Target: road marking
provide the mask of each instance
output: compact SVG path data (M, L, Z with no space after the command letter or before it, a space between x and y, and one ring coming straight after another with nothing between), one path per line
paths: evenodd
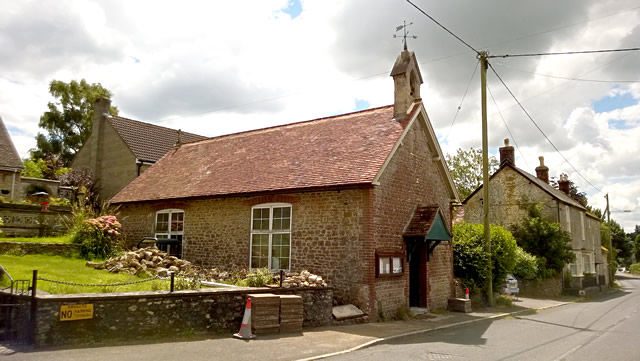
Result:
M570 355L582 347L584 346L582 345L578 345L564 354L557 358L555 361L559 361L564 359L566 357Z

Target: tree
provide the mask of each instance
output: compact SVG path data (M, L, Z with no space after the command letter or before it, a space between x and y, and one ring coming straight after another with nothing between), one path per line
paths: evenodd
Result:
M462 199L466 198L477 188L482 185L483 177L483 163L482 150L471 148L468 151L458 148L455 156L447 155L447 162L449 166L453 180L456 185L457 191ZM489 173L493 173L498 168L499 164L498 160L494 156L489 156Z
M484 226L480 224L473 224L462 222L453 226L453 235L455 240L453 244L454 250L454 272L455 276L462 279L464 286L477 290L483 289L488 286L487 282L490 270L484 239ZM493 286L494 290L499 290L502 285L507 274L519 269L526 273L529 277L532 268L535 274L535 259L518 247L514 238L509 231L499 225L491 225L490 230L492 245L491 251Z
M624 230L616 221L612 219L607 224L610 230L611 234L611 241L612 247L617 250L617 259L620 264L627 265L631 263L631 259L633 252L633 243L632 239L625 234Z
M588 200L585 192L580 192L577 185L569 179L569 196L580 204L584 207L588 207ZM550 185L559 190L558 182L553 177L550 181Z
M77 152L90 132L92 125L94 103L99 97L110 98L111 92L98 83L89 84L83 79L79 82L73 80L68 83L57 80L50 81L49 92L57 101L48 103L48 109L40 118L39 126L48 133L46 134L39 133L36 138L37 143L36 148L31 150L31 160L36 161L40 159L55 158L61 162L61 167L68 167ZM113 115L119 114L117 108L112 106L109 113Z
M634 244L635 258L635 262L640 263L640 234L639 234L635 237Z
M566 231L562 230L559 223L555 223L543 218L541 214L541 204L529 204L527 207L527 216L522 220L521 224L514 227L513 235L519 246L529 253L537 257L540 275L544 278L549 278L561 273L566 264L573 262L576 258L571 248L571 235Z

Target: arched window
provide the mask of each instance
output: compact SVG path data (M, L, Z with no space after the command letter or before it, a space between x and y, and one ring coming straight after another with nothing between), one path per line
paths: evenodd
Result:
M251 235L250 268L261 268L265 267L272 270L290 270L291 244L291 224L292 208L291 204L285 203L267 203L253 206L251 212Z

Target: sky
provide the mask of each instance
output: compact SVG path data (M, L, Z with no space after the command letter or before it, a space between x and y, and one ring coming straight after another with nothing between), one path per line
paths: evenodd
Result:
M195 1L90 0L24 1L0 0L0 113L21 156L27 158L39 130L37 122L51 100L47 87L51 80L85 80L103 85L113 93L112 101L122 116L203 135L214 136L311 119L392 104L393 83L389 73L403 46L395 27L407 21L409 33L408 47L418 59L424 82L420 92L444 153L455 154L457 149L481 148L480 85L476 54L407 2L395 0L315 0ZM490 68L488 75L489 151L495 155L506 137L516 146L516 165L534 175L539 156L543 156L553 178L565 173L588 196L590 205L604 210L606 193L610 194L611 216L630 232L640 221L640 51L595 54L499 58L490 59L493 67L533 120L529 119ZM640 2L627 0L549 0L527 1L499 0L412 1L474 48L495 55L574 51L640 47Z

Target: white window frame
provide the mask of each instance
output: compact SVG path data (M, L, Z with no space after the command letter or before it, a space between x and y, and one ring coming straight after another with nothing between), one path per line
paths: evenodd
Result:
M571 233L571 214L570 206L566 205L565 208L565 216L567 227L567 231Z
M574 252L575 256L575 260L574 263L569 264L568 266L572 276L579 276L583 274L582 269L582 253L580 252ZM575 273L572 267L573 265L575 268Z
M293 222L293 208L291 204L287 203L263 203L251 207L251 214L249 254L249 264L250 268L254 268L252 263L253 257L253 241L254 235L262 234L263 235L268 235L268 262L267 269L274 271L280 270L289 271L291 268L291 258L292 240L291 233ZM272 255L273 247L273 235L277 234L288 234L289 238L289 256L288 254L289 263L287 268L272 268L275 266L272 263L273 259ZM280 229L276 230L273 229L274 212L274 208L286 208L289 207L289 230L284 230ZM269 209L269 230L253 230L254 218L254 209Z
M588 253L583 253L582 256L582 274L587 273L595 274L595 273L592 254ZM587 272L585 265L588 265L589 270Z
M581 212L581 226L582 240L585 241L587 241L586 240L585 233L586 235L585 226L585 216L584 212Z
M170 238L178 238L172 236L180 236L180 240L182 240L184 236L185 212L181 209L164 209L156 212L154 222L154 237L158 239L159 238L167 239ZM168 214L168 228L166 232L158 232L157 228L158 218L158 214ZM172 223L171 221L173 214L177 214L182 212L182 231L178 231L172 230Z

